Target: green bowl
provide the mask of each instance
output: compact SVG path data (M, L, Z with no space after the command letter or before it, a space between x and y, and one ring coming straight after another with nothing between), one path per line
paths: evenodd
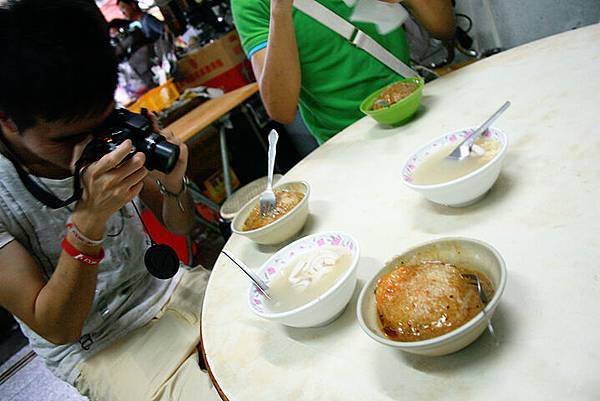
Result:
M376 91L367 97L360 105L360 109L363 113L372 117L379 123L389 125L399 125L412 117L419 107L424 85L424 80L420 77L415 77L398 80ZM413 82L418 85L417 89L408 96L400 101L395 103L391 106L376 110L371 110L375 100L384 89L399 82Z

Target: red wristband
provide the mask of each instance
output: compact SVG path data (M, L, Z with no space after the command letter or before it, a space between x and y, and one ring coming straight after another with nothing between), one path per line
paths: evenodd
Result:
M104 256L104 252L103 248L100 248L100 254L98 257L94 257L84 254L77 249L68 241L66 236L61 243L62 248L68 255L72 257L76 260L84 264L91 266L95 266L99 264L103 260Z

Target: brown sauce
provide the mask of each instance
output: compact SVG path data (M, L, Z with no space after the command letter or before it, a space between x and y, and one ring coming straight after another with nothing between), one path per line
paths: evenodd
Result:
M464 278L463 274L476 274L479 278L487 299L491 299L494 291L490 280L481 272L436 261L424 261L419 264L411 265L399 265L393 270L379 279L376 285L375 294L380 327L389 339L406 342L430 339L447 333L463 325L481 311L484 306L478 294L477 287Z
M416 90L418 86L415 82L399 82L383 90L373 103L372 110L376 110L388 107L402 100L408 96Z
M261 214L259 204L257 203L246 219L242 228L242 231L248 231L260 228L282 217L300 203L300 201L304 198L304 194L300 192L284 190L275 190L276 206L272 212L266 215Z

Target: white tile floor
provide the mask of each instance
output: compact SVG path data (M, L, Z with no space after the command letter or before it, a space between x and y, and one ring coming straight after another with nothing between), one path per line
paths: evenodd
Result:
M0 385L0 400L5 401L89 401L86 397L81 396L73 387L55 377L44 365L40 358L36 356L24 366L16 373L5 382ZM31 350L30 346L25 346L5 363L0 368L0 374L4 372L28 354Z

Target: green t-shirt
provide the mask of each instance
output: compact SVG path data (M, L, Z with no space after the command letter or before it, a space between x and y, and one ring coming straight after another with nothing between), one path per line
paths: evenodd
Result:
M355 47L339 35L315 20L294 8L293 13L294 28L299 51L302 78L299 105L302 116L306 124L319 143L324 142L363 116L358 107L364 98L377 89L400 78L397 74L362 50ZM232 7L235 24L241 39L242 45L249 58L257 51L266 47L269 32L270 0L232 0ZM403 30L399 28L384 36L378 34L375 24L350 21L358 28L376 40L405 63L409 63L409 50ZM319 0L322 4L349 21L353 9L346 6L343 0Z

